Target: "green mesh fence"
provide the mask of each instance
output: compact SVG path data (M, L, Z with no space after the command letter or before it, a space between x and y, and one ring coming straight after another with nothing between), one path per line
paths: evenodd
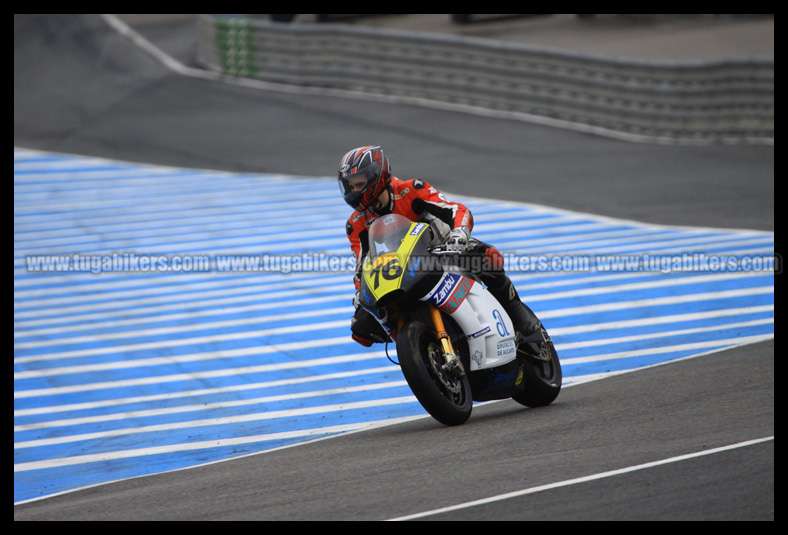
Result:
M258 70L255 64L255 47L254 38L255 28L245 19L221 19L216 21L216 35L217 49L219 53L219 60L224 74L241 77L255 77Z

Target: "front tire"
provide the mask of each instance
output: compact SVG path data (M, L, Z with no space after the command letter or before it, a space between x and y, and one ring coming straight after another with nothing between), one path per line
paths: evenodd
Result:
M469 419L472 408L472 395L467 373L460 378L447 377L440 372L440 366L443 362L440 345L433 332L425 323L417 320L408 324L398 335L396 341L397 352L403 373L413 393L427 412L440 423L449 426L460 425Z

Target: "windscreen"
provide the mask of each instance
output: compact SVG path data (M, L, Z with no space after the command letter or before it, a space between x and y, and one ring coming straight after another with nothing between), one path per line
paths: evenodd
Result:
M389 214L374 221L369 228L368 238L369 252L369 258L372 260L381 255L390 252L396 251L409 229L412 222L406 217L396 214Z

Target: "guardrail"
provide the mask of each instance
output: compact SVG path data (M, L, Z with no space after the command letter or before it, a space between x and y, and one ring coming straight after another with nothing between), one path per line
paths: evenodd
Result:
M199 24L198 61L208 68L231 76L302 86L350 90L463 105L491 110L520 113L603 131L625 133L636 139L681 142L731 142L774 143L774 62L761 60L701 62L662 62L603 59L579 54L542 50L519 44L453 36L353 27L339 24L303 25L282 25L259 20L202 15Z

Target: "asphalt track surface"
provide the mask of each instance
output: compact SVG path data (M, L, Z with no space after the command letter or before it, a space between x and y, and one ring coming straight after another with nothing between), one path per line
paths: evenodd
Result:
M376 141L388 150L398 175L424 175L451 192L526 201L663 224L773 229L773 146L685 147L629 143L539 126L414 107L341 99L275 94L175 76L106 27L98 17L15 17L14 133L17 146L183 166L330 176L341 153L353 146ZM14 507L16 519L383 519L771 435L774 429L774 342L766 342L566 389L552 407L528 411L509 401L476 408L469 424L449 430L427 419L199 468L121 482ZM500 519L675 518L718 519L774 519L773 442L680 463L456 512L448 518Z

